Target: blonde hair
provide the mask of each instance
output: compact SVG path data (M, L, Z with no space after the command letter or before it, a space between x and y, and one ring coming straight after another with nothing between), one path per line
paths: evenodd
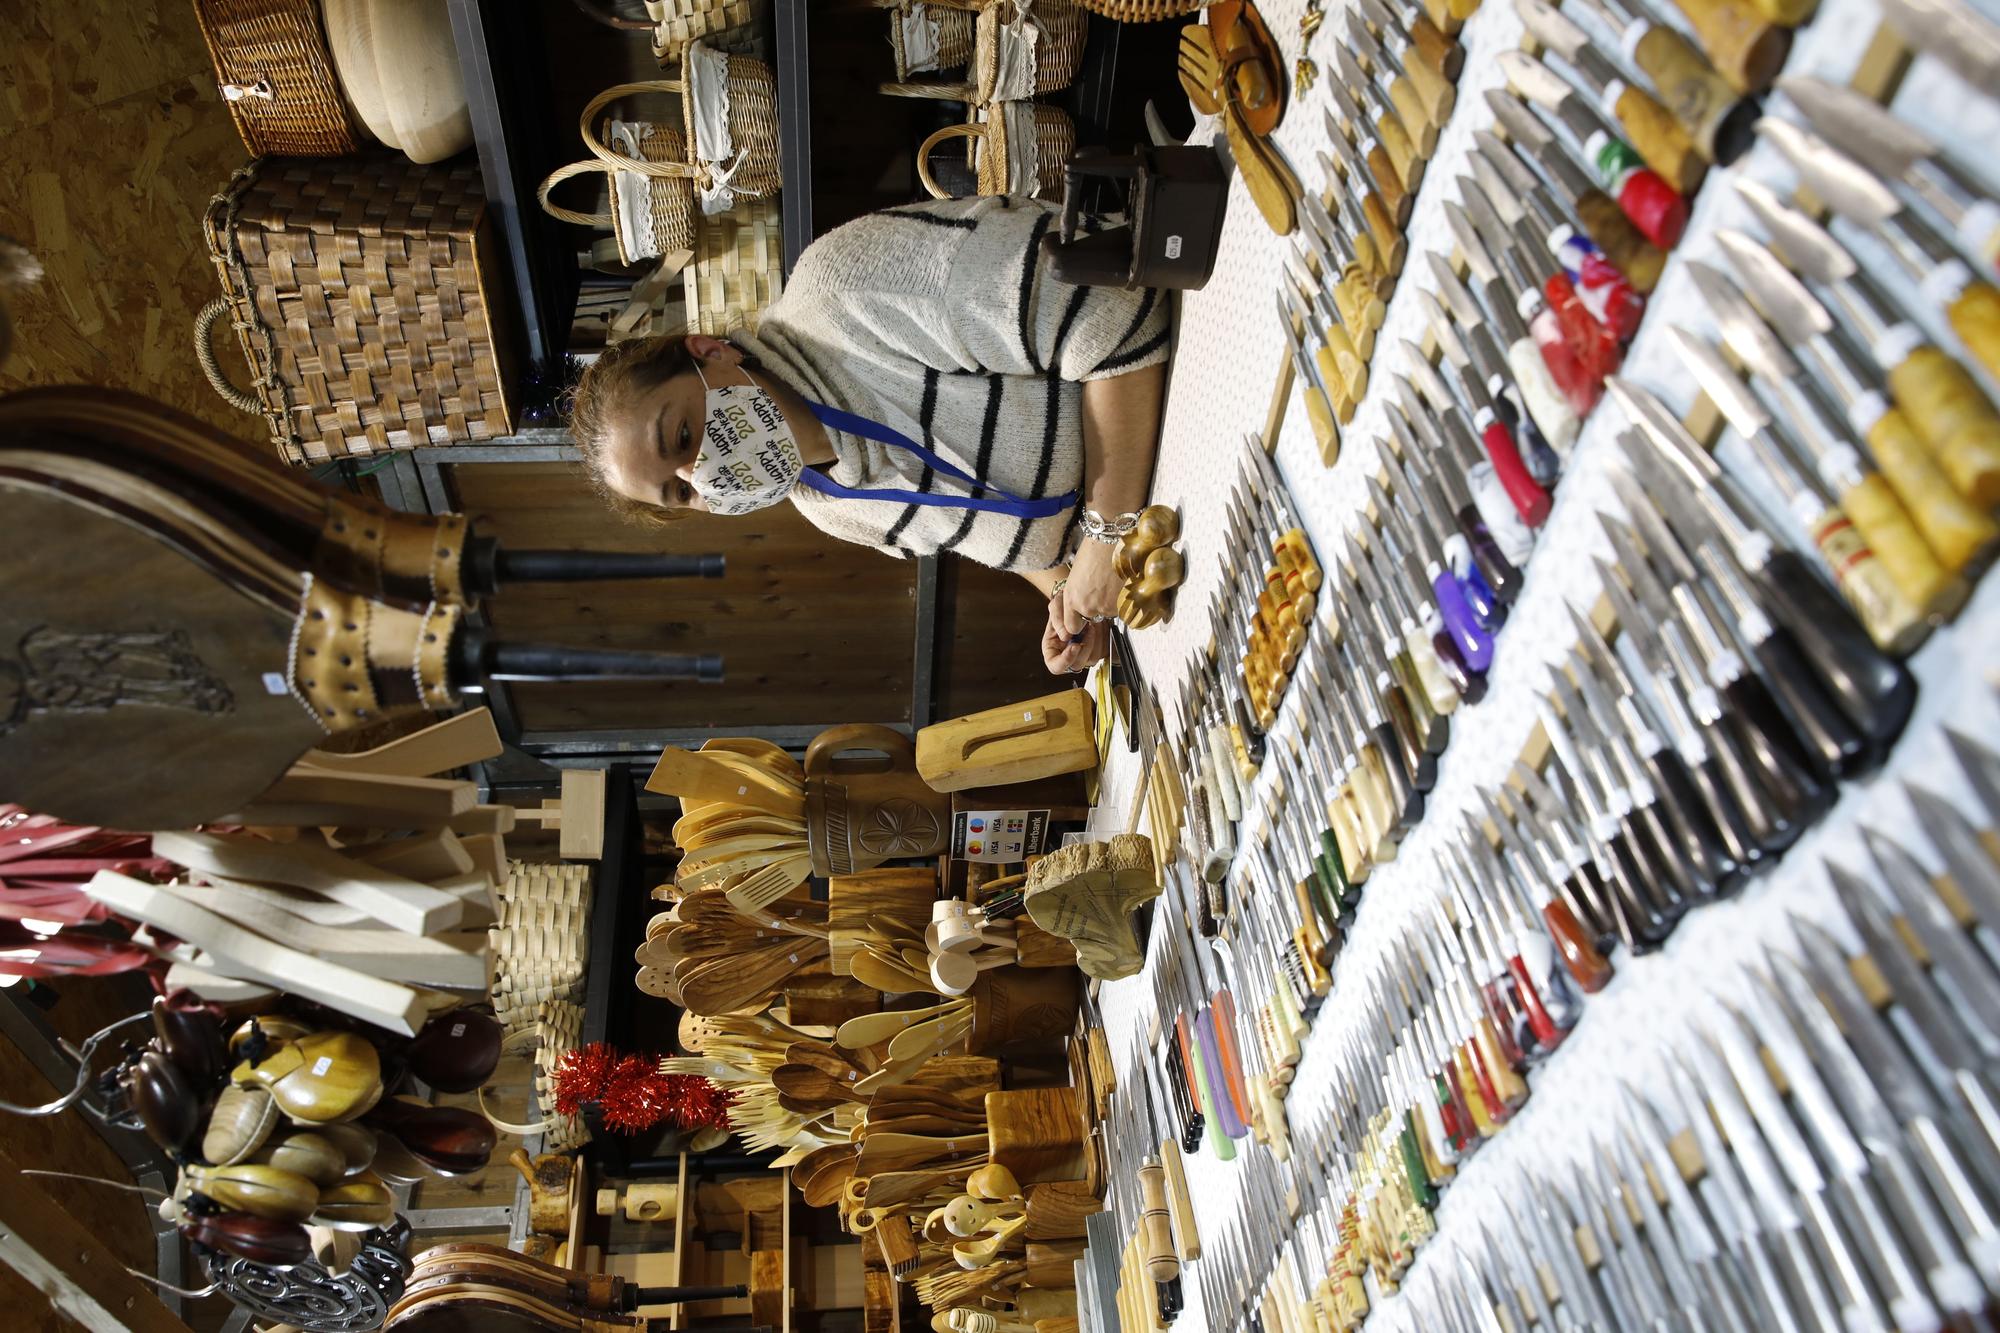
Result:
M689 511L635 500L614 490L608 481L606 459L612 425L635 397L693 369L696 363L683 334L663 334L616 343L586 368L571 395L569 425L590 482L609 508L623 519L643 525L662 526L683 517Z

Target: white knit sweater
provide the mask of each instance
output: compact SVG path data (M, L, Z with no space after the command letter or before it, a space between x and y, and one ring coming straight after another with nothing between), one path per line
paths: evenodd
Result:
M1158 292L1069 286L1050 275L1040 242L1059 220L1055 208L1034 200L994 197L925 203L867 215L818 238L803 254L778 301L764 312L756 333L737 341L806 397L894 428L989 485L1032 499L1077 490L1083 475L1080 382L1134 371L1168 358L1171 302ZM812 523L834 536L903 557L947 551L999 568L1037 571L1062 560L1076 511L1031 521L959 508L828 497L799 484L789 497ZM967 494L965 485L940 475L905 450L828 428L837 458L828 473L843 486Z

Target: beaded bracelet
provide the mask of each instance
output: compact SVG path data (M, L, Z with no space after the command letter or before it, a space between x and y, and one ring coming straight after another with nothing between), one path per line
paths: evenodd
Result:
M1130 512L1108 519L1093 509L1084 508L1078 525L1085 536L1105 544L1116 544L1121 538L1134 530L1139 522L1140 513Z

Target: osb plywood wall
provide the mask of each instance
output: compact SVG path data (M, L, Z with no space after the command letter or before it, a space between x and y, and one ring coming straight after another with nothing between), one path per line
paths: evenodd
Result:
M12 355L0 369L0 392L29 385L84 382L136 389L225 427L247 440L257 435L206 386L190 350L189 322L218 288L200 233L200 218L212 193L247 156L215 89L209 60L188 0L8 0L0 6L0 163L0 231L27 246L47 269L43 284L9 300L17 327Z

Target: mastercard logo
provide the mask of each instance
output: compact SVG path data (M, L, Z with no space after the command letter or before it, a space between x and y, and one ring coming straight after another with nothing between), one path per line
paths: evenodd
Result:
M972 819L969 823L969 828L972 833L980 833L984 831L985 827L985 821L978 819Z
M983 849L983 844L978 842L973 842L968 845L968 852L975 855L982 853Z

